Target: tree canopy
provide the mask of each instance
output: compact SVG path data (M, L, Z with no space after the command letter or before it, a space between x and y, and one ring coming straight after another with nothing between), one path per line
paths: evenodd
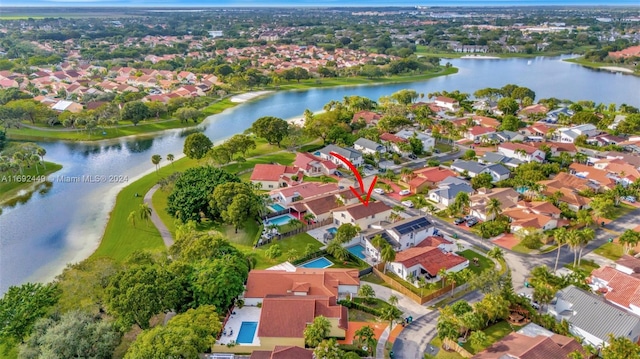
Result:
M26 283L20 286L11 286L0 300L0 340L5 339L12 339L20 343L25 337L29 335L36 321L47 314L49 310L57 301L60 295L59 290L55 284Z
M207 153L213 146L213 144L207 136L202 133L198 132L199 133L194 133L186 137L183 149L183 153L188 157L194 159L200 159L204 157Z
M253 123L250 129L254 133L259 137L265 138L270 144L276 144L280 145L280 143L288 133L289 126L288 122L280 118L270 116L266 116L258 119Z

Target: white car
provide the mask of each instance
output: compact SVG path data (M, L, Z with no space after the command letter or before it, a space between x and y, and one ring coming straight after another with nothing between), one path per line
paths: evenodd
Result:
M413 202L412 202L408 200L406 201L401 202L403 205L409 208L413 208L414 206Z
M374 191L375 193L380 194L381 194L381 195L385 193L383 189L379 188L375 188Z
M401 190L399 193L400 196L405 196L410 194L411 193L410 190L404 189L405 190Z

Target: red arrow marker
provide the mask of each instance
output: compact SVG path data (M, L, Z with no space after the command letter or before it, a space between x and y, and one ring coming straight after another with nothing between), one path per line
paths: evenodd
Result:
M354 164L347 159L341 155L335 152L330 152L331 155L337 158L341 161L347 165L354 174L358 180L359 186L361 193L358 193L356 189L352 185L350 188L351 190L362 203L366 206L368 206L371 195L377 181L377 176L374 177L372 182L367 192L364 191L364 186L362 178L359 172Z

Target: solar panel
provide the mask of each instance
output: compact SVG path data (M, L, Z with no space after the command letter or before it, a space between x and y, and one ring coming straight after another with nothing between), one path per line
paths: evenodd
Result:
M394 227L394 231L395 230L402 235L412 232L418 229L424 228L430 226L431 224L425 217L421 217L406 223L400 224Z

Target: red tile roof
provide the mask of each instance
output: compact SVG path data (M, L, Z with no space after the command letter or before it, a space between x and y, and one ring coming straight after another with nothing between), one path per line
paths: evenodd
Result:
M429 167L414 171L414 174L418 177L423 178L431 182L437 183L449 177L456 177L457 173L449 169L440 167Z
M573 339L558 335L553 335L549 337L542 335L531 337L523 334L515 333L511 333L506 336L483 351L472 357L472 359L498 359L503 358L526 359L566 359L571 352L578 350L583 353L584 352L580 344Z
M253 181L279 181L282 176L292 176L298 174L299 169L294 166L287 166L276 164L256 164L253 171L250 179Z
M607 300L626 308L629 308L632 303L635 306L640 307L640 279L634 277L625 273L618 271L613 268L608 266L604 266L597 269L592 272L592 277L598 278L609 283L606 284L610 288L604 295Z
M497 119L484 116L480 116L476 115L471 118L475 121L475 122L482 126L486 127L497 128L501 124Z
M370 124L381 119L381 115L377 113L370 111L361 111L359 112L358 112L353 115L352 122L357 122L361 120L363 120L368 124Z
M408 268L418 264L421 266L433 276L437 275L438 271L443 268L448 270L462 263L468 262L468 260L460 256L450 253L444 253L441 249L428 246L415 246L397 253L394 262L400 263Z
M325 194L338 191L340 189L336 183L330 183L324 184L317 182L308 182L297 185L274 190L270 192L272 195L276 193L280 193L286 197L291 197L296 193L304 199L308 199L314 197Z
M386 141L396 143L402 143L407 142L407 140L392 134L388 133L383 133L382 135L381 133L380 140L382 141Z
M250 359L313 359L313 351L298 347L292 346L275 346L274 351L253 351L251 355Z
M447 97L443 96L438 96L433 100L440 102L454 104L458 102L458 101L452 98Z
M346 206L336 209L336 212L341 211L346 211L356 220L368 217L372 215L382 213L393 209L380 200L376 202L370 203L366 206L362 203L358 203Z
M467 132L474 136L484 135L485 134L493 133L495 132L495 128L479 126L475 126L471 128L467 130Z
M536 147L529 145L519 143L515 143L507 142L499 145L500 148L502 148L516 152L514 151L518 150L522 150L526 153L530 155L534 153L534 152L538 150Z
M299 268L294 272L272 270L252 270L249 274L247 281L245 296L247 298L262 298L270 294L284 295L291 294L294 288L301 289L306 288L305 292L310 295L338 296L338 285L359 285L358 271L351 269L317 269Z

